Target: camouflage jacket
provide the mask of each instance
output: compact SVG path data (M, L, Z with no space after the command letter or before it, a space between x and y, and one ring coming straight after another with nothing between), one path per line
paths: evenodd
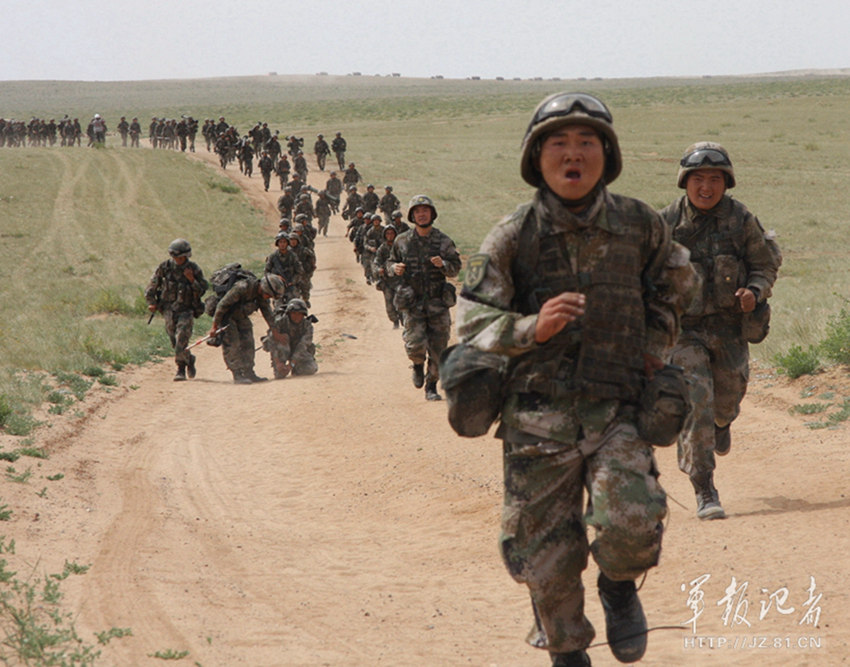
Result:
M278 250L273 251L266 259L264 274L271 273L280 276L288 285L298 285L304 273L304 269L299 258L294 251L290 249L283 253Z
M304 317L300 323L293 322L285 311L285 306L278 306L274 312L274 322L272 326L273 333L272 338L278 349L282 358L287 360L299 357L314 356L316 347L313 342L314 329L312 319L308 316Z
M393 289L401 283L401 277L395 275L391 267L390 256L393 244L385 240L378 248L373 261L373 273L378 276L382 287Z
M380 197L379 208L385 215L390 216L396 210L400 209L400 200L391 192Z
M680 316L699 284L685 248L671 241L669 231L656 213L638 200L610 194L604 187L582 215L574 215L547 190L538 190L532 202L522 206L492 229L476 254L469 259L457 317L458 337L480 349L509 357L505 402L502 408L502 426L540 438L576 443L580 431L601 433L621 412L622 397L604 390L597 395L598 386L605 386L591 368L585 378L580 363L583 348L589 343L597 356L608 349L615 373L623 378L623 396L631 396L642 367L642 352L661 358L678 336ZM538 307L554 294L546 290L547 284L566 286L562 290L586 293L588 300L585 315L542 345L534 341ZM529 239L540 248L537 255L526 248ZM532 289L539 274L542 291L538 296ZM601 341L596 341L591 327L601 327ZM562 273L561 280L545 280L553 271ZM623 317L610 313L622 304Z
M684 195L659 212L671 228L674 239L690 250L691 259L702 280L702 287L688 309L685 320L686 324L696 318L722 313L738 319L742 314L735 292L739 287L746 287L755 294L758 302L763 302L770 296L783 258L772 234L766 234L758 219L741 203L727 195L710 211L702 212L694 207Z
M201 268L191 260L187 260L182 266L178 266L174 260L170 258L161 263L154 272L145 290L144 296L148 305L155 305L161 311L169 310L176 312L195 310L198 305L202 310L201 297L208 288L208 283L204 277ZM184 274L185 269L191 269L195 279L191 283Z
M363 196L363 201L362 205L365 210L370 213L373 213L377 211L378 205L380 200L377 194L373 191L371 192L367 191Z

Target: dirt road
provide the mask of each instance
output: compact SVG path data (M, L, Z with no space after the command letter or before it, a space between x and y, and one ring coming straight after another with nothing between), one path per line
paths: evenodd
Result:
M320 365L319 375L249 386L234 386L217 349L200 346L196 380L173 384L171 362L124 372L118 391L86 401L87 417L36 434L51 456L38 467L38 476L66 474L42 499L28 487L4 483L2 500L18 510L3 530L47 572L61 571L64 560L92 565L87 574L66 580L63 589L82 636L115 626L132 628L132 636L112 641L104 650L103 665L159 665L155 651L190 651L180 664L269 666L286 665L548 665L546 655L523 644L531 619L526 594L504 571L496 549L500 504L500 445L490 437L462 440L448 428L442 403L428 403L411 384L400 335L385 318L381 295L365 284L337 216L328 237L317 239L318 269L312 298ZM818 385L813 394L848 386L838 372L797 384L758 373L733 432L732 454L720 461L717 479L728 520L699 523L688 479L676 470L674 449L658 451L663 483L670 495L670 513L661 565L648 575L641 594L652 627L646 665L845 665L850 649L847 588L850 550L847 429L811 430L788 412L805 385ZM246 180L233 165L226 171L268 215L272 238L277 190L264 194L260 176ZM602 642L604 630L592 563L586 574L588 613ZM695 634L688 602L700 599L690 582L706 574ZM605 645L591 649L594 666L616 664ZM267 354L258 352L258 372L270 375ZM309 182L321 187L325 176L313 171ZM220 168L203 150L194 156Z

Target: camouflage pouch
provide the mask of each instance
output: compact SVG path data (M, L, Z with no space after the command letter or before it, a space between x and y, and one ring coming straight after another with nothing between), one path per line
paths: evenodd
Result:
M659 446L669 446L675 443L691 410L688 386L683 369L678 366L668 364L662 369L655 372L652 380L646 382L642 392L637 420L638 436L651 444Z
M398 311L406 311L414 304L415 298L415 294L413 288L405 284L397 289L393 299L393 304Z
M769 303L766 300L757 304L754 310L748 313L744 313L742 317L742 334L745 339L749 343L757 344L763 341L769 333L771 311Z
M503 392L506 363L504 357L495 353L485 352L461 342L448 348L441 354L439 365L441 382L447 401L449 423L457 434L464 437L476 437L486 434L493 422L498 418L504 397Z
M737 298L735 294L739 286L739 261L736 256L728 255L716 255L714 262L714 286L715 304L717 308L722 309L734 308L737 304Z

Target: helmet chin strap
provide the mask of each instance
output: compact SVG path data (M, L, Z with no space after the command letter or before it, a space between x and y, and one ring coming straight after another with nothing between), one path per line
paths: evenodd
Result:
M595 201L599 193L604 187L604 180L600 179L592 189L583 197L573 200L563 198L549 188L545 181L542 186L566 207L571 209L576 208L585 208Z

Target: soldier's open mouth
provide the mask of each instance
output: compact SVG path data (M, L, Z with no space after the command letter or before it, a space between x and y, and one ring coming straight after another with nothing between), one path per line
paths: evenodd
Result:
M566 173L566 178L572 180L578 180L582 177L580 171L576 170L568 170Z

